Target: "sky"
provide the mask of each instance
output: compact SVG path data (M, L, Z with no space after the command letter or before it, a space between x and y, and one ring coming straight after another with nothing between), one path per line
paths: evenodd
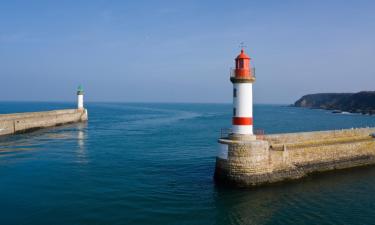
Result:
M262 103L291 104L304 94L326 92L355 92L363 90L375 90L375 1L354 0L350 1L336 1L330 0L302 1L252 1L248 0L224 1L185 0L179 1L148 0L126 1L81 1L1 0L0 8L0 101L75 101L76 89L79 84L84 85L86 101L137 102L197 102L228 103L232 101L232 85L229 79L230 68L234 66L234 59L240 50L240 43L245 42L245 50L252 59L252 64L256 69L256 81L254 85L254 102Z

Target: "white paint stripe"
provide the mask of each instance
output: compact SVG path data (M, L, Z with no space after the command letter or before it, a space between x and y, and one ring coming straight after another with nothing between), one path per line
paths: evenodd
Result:
M247 134L252 135L253 133L253 126L251 125L233 125L232 127L233 133L238 134Z
M253 108L252 87L252 83L236 83L232 86L237 90L237 97L233 97L233 105L236 109L236 117L252 117L253 113Z

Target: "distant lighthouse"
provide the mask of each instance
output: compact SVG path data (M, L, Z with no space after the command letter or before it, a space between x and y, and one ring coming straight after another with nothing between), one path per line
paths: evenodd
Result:
M77 90L77 106L78 110L84 110L83 97L84 93L83 89L81 85L80 84Z
M250 57L245 53L243 47L240 54L235 58L235 69L231 73L230 79L233 84L233 109L232 128L232 132L234 136L239 135L253 135L253 90L252 86L255 81L255 77L252 71L250 64Z

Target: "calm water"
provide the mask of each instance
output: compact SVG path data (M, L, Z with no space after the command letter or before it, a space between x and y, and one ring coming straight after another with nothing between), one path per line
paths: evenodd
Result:
M19 135L0 138L0 224L57 224L235 224L375 224L375 167L356 169L343 172L335 172L311 177L295 182L254 189L240 189L234 190L216 187L212 181L218 137L220 128L230 127L231 106L222 104L136 104L88 103L89 122L85 124L76 124ZM268 133L320 130L369 126L375 126L375 117L355 115L338 115L319 110L310 110L268 105L256 105L255 110L256 128L263 128ZM0 113L56 109L76 106L72 103L4 103L0 104Z

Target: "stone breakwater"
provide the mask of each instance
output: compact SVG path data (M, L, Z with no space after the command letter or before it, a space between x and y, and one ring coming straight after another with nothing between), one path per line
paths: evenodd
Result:
M375 139L370 134L375 133L375 128L363 128L359 129L354 129L331 131L292 133L287 134L267 135L260 140L245 140L230 138L223 138L219 139L220 149L216 159L215 180L219 183L233 186L246 187L259 185L293 179L301 178L311 173L375 164Z
M59 110L39 112L18 113L10 114L4 114L0 115L0 135L6 135L26 132L32 130L49 127L62 125L64 124L85 121L88 119L87 110L85 109L67 109L63 110Z

